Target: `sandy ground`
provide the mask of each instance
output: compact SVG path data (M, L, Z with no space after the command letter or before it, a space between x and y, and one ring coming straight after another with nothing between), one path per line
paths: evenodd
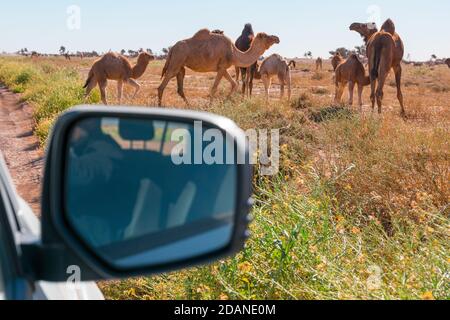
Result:
M32 110L30 106L20 100L20 96L11 92L4 86L0 84L0 150L5 158L8 167L20 196L28 202L36 214L40 217L40 201L42 174L44 159L43 152L39 147L38 139L33 134L33 128L34 124L32 116Z

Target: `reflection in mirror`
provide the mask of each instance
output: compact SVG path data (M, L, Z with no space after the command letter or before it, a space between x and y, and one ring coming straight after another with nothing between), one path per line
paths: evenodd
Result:
M187 161L181 164L174 160L174 150L185 159L205 150L210 142L202 141L203 134L209 129L204 126L199 137L193 123L127 118L88 118L77 123L70 132L67 150L65 189L65 214L68 222L89 248L109 263L120 268L135 268L176 262L214 252L224 248L230 243L234 227L234 216L236 204L237 172L236 166L217 162L213 164L187 164L195 161ZM222 145L213 152L220 154L233 154L235 144L224 139ZM186 146L200 146L200 149L187 154Z

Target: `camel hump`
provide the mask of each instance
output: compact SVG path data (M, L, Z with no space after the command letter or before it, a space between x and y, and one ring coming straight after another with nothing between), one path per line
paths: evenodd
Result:
M385 21L381 28L381 30L385 31L385 32L389 33L393 36L395 35L396 31L395 25L393 21L390 19L389 19Z
M211 35L211 31L208 29L200 29L193 37L193 39L200 40L207 40L210 36Z

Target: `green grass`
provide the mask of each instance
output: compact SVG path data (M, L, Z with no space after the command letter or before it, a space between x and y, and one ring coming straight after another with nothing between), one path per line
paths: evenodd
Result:
M33 104L34 108L34 117L36 121L36 128L35 132L43 145L47 139L48 131L56 116L63 111L75 105L84 103L83 98L83 81L76 70L68 68L63 68L59 69L49 64L38 64L34 63L28 59L20 59L0 58L0 81L4 83L14 92L21 93L24 100ZM98 93L94 93L88 102L95 103L99 101Z
M101 288L108 299L418 299L425 298L450 299L449 274L450 243L448 239L449 225L449 158L448 149L449 133L445 126L428 123L403 122L397 116L387 115L382 119L362 117L345 109L334 109L320 102L316 96L304 93L293 99L292 104L273 102L267 107L260 97L242 101L239 97L215 102L211 107L206 103L197 108L230 117L245 129L254 128L281 128L281 170L278 176L269 178L257 175L254 182L256 203L253 212L255 219L251 226L252 235L244 250L235 257L210 265L159 276L100 283ZM69 68L58 69L49 64L33 63L28 60L0 58L0 80L35 106L36 135L44 142L57 114L73 105L82 103L82 80L76 70ZM96 92L90 100L94 103L100 101Z

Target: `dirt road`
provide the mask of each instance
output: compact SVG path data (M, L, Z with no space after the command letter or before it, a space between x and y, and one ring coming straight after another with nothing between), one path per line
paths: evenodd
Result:
M40 197L43 163L43 151L39 149L38 139L33 134L33 130L34 122L32 116L32 108L26 103L20 101L20 97L10 91L0 83L0 150L5 158L8 167L20 196L28 202L36 214L40 216Z

